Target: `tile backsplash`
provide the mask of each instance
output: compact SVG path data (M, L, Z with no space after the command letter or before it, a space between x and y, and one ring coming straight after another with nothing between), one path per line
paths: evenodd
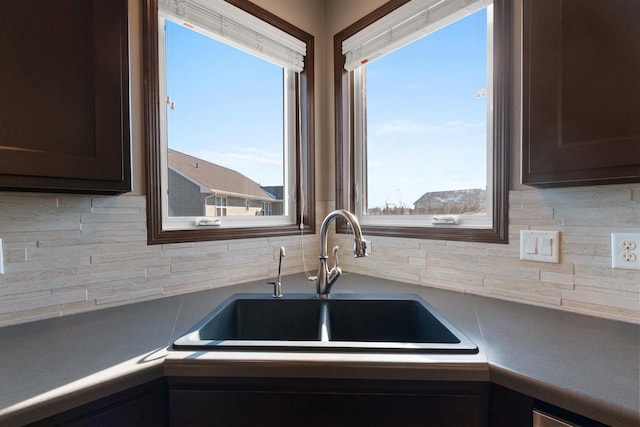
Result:
M146 223L146 201L144 196L95 196L0 192L0 236L3 240L5 274L0 276L0 326L30 321L189 292L231 285L247 281L266 279L276 274L280 246L285 246L287 255L283 261L283 275L304 271L304 260L314 269L319 245L317 235L147 246ZM301 244L305 247L306 261L302 257Z
M610 236L612 232L640 232L640 185L627 185L549 189L514 190L510 192L509 229L509 241L508 245L372 237L372 251L368 258L353 260L345 252L341 259L344 270L368 275L538 305L636 323L640 323L640 272L636 270L611 269ZM560 264L553 264L519 260L520 230L539 230L560 231Z
M145 196L95 196L0 192L0 236L3 240L5 274L0 276L0 326L8 325L128 303L274 277L277 269L279 246L285 246L287 255L283 263L283 274L293 274L308 269L315 275L319 242L317 235L147 246ZM515 190L510 192L510 235L508 245L372 237L372 252L368 258L353 260L346 251L351 245L349 236L331 236L344 250L340 263L345 271L539 305L636 323L640 323L640 272L632 270L613 270L610 266L610 233L640 231L640 185L611 186L537 190ZM519 260L519 233L521 229L558 230L561 234L559 265ZM328 210L328 204L319 201L316 206L318 223ZM309 292L315 291L311 282Z

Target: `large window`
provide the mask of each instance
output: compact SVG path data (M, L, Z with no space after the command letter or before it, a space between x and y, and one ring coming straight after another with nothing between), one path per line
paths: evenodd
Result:
M338 185L337 204L355 211L367 234L393 236L506 242L506 136L508 127L506 77L508 73L504 35L507 14L503 3L486 0L412 0L398 7L398 2L391 2L357 24L336 35L336 84L339 96L336 104Z
M293 234L305 229L310 232L314 214L313 203L313 38L245 0L147 0L145 23L145 74L147 78L147 111L149 171L148 189L149 243L254 237Z
M160 98L165 100L166 127L161 128L162 154L167 153L167 168L162 183L167 195L163 203L163 229L182 229L197 224L202 217L218 217L217 227L243 227L269 222L273 224L294 224L295 156L295 72L265 60L194 29L191 24L179 23L170 14L165 18L161 12L159 27L160 53L164 61L165 79L160 81ZM270 202L277 206L277 217L265 219L259 209L245 209L246 200L262 203ZM206 199L225 200L225 209L203 210Z

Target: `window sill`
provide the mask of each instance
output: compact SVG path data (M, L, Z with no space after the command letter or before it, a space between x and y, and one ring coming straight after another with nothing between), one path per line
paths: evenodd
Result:
M212 241L257 238L265 238L285 236L292 236L301 234L315 234L315 230L307 225L304 225L302 230L298 224L292 224L290 225L280 226L233 228L209 227L200 227L196 229L168 230L149 230L148 237L148 244L163 244Z
M454 226L423 226L417 227L388 225L390 226L381 226L361 225L362 232L366 236L376 236L421 239L459 241L470 241L482 243L495 243L508 244L508 237L506 232L502 232L501 227L485 228L477 228ZM345 224L339 227L339 233L352 233Z

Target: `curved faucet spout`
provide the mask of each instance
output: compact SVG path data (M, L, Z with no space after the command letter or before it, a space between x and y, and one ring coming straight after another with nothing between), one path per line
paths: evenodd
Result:
M354 236L354 257L361 257L367 256L367 246L362 234L361 228L357 219L351 212L341 209L330 212L323 220L320 230L320 246L319 267L316 281L317 295L326 298L329 294L332 286L340 276L342 272L339 266L339 262L337 252L338 246L334 247L333 255L334 259L334 265L330 270L327 261L327 246L329 226L332 220L339 216L345 218L351 226Z

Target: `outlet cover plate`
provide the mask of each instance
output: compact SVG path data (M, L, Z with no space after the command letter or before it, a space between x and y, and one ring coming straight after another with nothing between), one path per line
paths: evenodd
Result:
M611 246L612 268L617 269L629 269L640 270L640 233L611 233Z
M552 263L559 263L559 254L560 250L559 239L559 231L520 230L520 259L534 261Z

